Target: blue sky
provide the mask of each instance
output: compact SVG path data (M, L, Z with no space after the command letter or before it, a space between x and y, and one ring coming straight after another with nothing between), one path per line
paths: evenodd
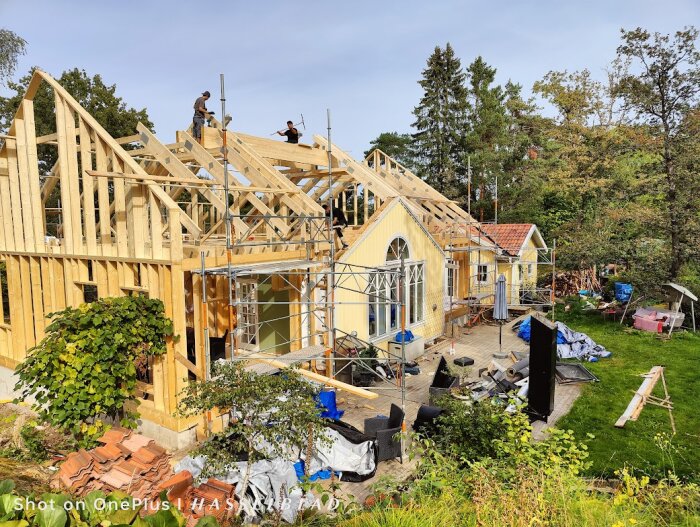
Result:
M303 113L308 128L302 141L310 141L313 133L326 134L326 107L331 109L334 142L357 158L381 131L410 131L412 112L421 95L417 81L434 46L450 42L466 67L478 54L498 70L499 83L511 79L522 84L526 91L549 70L589 68L596 76L615 55L620 28L644 27L653 31L672 32L687 25L700 25L700 2L693 0L577 1L380 1L205 1L193 2L126 0L116 1L0 0L0 26L13 30L28 41L28 54L20 59L18 75L34 64L57 76L64 70L75 66L103 76L132 107L147 107L160 139L173 142L176 130L185 128L190 123L194 99L206 88L213 93L208 106L219 114L219 72L226 75L227 111L233 115L233 129L264 137Z

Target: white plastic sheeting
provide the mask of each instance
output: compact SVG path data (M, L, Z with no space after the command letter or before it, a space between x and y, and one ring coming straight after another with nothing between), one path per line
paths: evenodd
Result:
M612 355L606 348L598 344L585 334L573 330L565 324L561 322L556 322L558 332L557 341L557 353L559 357L563 359L572 358L582 360L595 360L598 358L606 358Z
M372 441L355 444L349 441L338 432L329 428L326 432L331 440L332 444L317 442L309 468L309 473L313 474L320 470L331 469L335 472L355 472L361 476L372 473L375 469L374 445Z

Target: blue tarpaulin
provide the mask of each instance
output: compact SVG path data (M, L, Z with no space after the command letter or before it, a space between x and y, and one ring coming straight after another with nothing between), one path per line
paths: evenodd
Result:
M632 295L633 290L633 286L628 283L616 282L614 285L615 295L615 299L620 302L625 303L629 302Z
M559 358L574 358L594 362L601 358L609 358L612 354L603 347L597 344L589 337L582 333L574 331L565 324L561 322L556 322L557 330L557 354ZM518 336L527 342L530 342L531 332L530 321L530 317L526 317L521 324L518 330Z
M335 420L339 420L343 416L344 412L343 410L338 410L336 403L336 390L322 390L316 398L317 403L316 406L325 410L321 413L321 417Z
M320 470L310 475L308 479L309 481L326 480L330 479L332 474L332 470L328 469ZM298 460L294 465L295 472L299 481L303 481L305 477L305 464L304 460Z
M404 332L400 332L396 334L395 338L395 342L399 343L404 342L408 342L406 343L413 341L415 338L414 334L409 330L405 330Z

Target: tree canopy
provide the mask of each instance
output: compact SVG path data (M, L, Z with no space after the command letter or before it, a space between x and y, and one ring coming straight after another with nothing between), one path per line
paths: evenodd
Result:
M450 45L431 52L419 83L424 92L413 113L416 118L410 148L414 171L439 191L469 209L478 220L493 221L497 210L499 222L535 222L547 240L557 239L558 266L573 269L617 262L640 288L652 289L667 280L682 277L687 284L700 286L700 241L700 100L700 54L696 47L698 31L691 26L668 36L639 28L622 31L617 55L600 77L588 70L548 72L531 87L535 98L523 98L521 86L512 80L499 85L495 68L479 55L464 70ZM410 136L396 132L379 136L372 145L396 146L395 155L405 155L405 143L391 143L387 139ZM467 161L471 169L471 196L467 196ZM546 113L537 103L548 106Z
M7 29L0 28L0 85L4 85L11 77L14 73L17 63L18 57L26 52L26 41L15 33Z

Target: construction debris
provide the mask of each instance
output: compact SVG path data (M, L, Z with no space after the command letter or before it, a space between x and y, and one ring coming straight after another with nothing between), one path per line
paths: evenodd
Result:
M590 268L576 271L556 272L554 276L554 288L556 297L561 298L572 296L577 296L582 291L587 291L592 292L597 291L601 291L601 286L594 269Z
M51 485L55 488L65 488L79 496L84 496L95 489L109 492L117 490L127 492L133 497L143 499L148 498L155 499L158 495L158 483L173 474L166 451L151 439L123 428L113 427L98 440L103 445L88 451L84 449L69 454L61 466Z
M597 382L600 380L581 364L575 363L567 363L557 362L555 372L556 379L559 384L572 384L586 382Z
M210 478L198 486L194 486L194 477L189 471L184 470L158 485L159 490L166 490L169 502L176 506L187 518L187 527L193 527L203 516L214 516L220 526L228 519L236 515L239 505L235 498L235 486L214 478Z
M668 409L672 428L674 436L676 432L675 424L672 412L673 406L668 392L664 374L664 367L660 366L654 366L647 374L641 375L645 378L640 387L635 393L626 410L620 417L615 424L616 427L623 428L628 420L636 421L647 403L662 407ZM659 398L652 395L654 388L661 378L664 391L664 398Z

